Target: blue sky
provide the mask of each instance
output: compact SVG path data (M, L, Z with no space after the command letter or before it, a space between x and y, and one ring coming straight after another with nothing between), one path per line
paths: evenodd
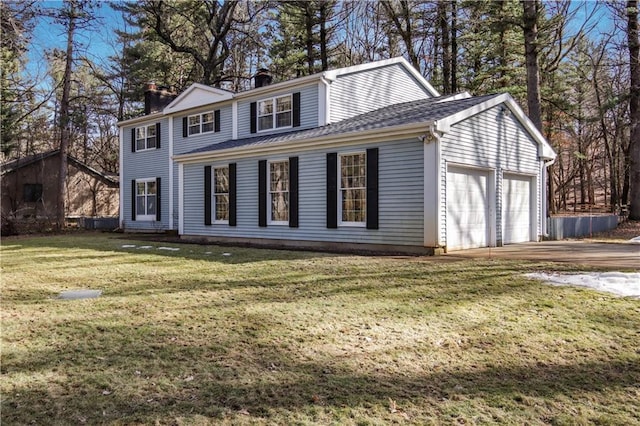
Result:
M106 1L98 1L95 11L98 20L93 26L78 33L77 41L83 46L79 53L87 56L98 64L106 63L108 56L113 55L116 36L113 30L124 28L124 23L120 12L113 11ZM28 71L31 75L44 77L46 70L46 62L44 56L44 52L53 48L64 49L66 44L66 35L62 26L54 23L51 19L41 18L36 25L29 53ZM575 1L573 6L578 8L576 18L575 29L579 28L580 21L585 19L590 10L597 4L594 0ZM598 13L596 31L604 32L610 31L613 25L608 13L604 8ZM62 6L62 0L56 1L42 1L38 4L44 8L57 8Z

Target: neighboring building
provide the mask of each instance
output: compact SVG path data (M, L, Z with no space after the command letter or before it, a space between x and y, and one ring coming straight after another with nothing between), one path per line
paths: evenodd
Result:
M129 231L176 231L184 238L228 242L306 247L393 250L427 253L538 240L546 233L546 167L556 158L553 150L508 94L471 97L468 93L442 97L402 57L316 74L273 85L263 71L256 76L256 88L237 94L195 83L163 108L146 107L159 112L120 122L121 227Z
M60 159L59 151L55 150L6 162L1 166L2 186L2 216L18 219L31 218L46 218L55 219L57 206ZM118 216L119 194L118 176L108 175L92 168L71 156L68 156L66 217L88 216L93 217Z

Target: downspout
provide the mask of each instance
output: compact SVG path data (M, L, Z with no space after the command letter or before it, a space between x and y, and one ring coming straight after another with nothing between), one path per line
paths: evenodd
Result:
M541 173L542 181L541 185L542 199L542 227L541 231L544 238L549 238L548 227L548 217L549 219L548 210L549 212L548 206L547 183L548 175L547 171L548 167L552 165L555 161L555 158L550 160L542 161L541 166Z
M330 113L331 113L330 106L330 83L336 79L328 76L325 72L320 79L320 83L324 85L324 110L319 113L325 115L319 121L318 125L323 126L328 124L331 122L331 118Z
M440 144L443 133L438 130L438 122L434 120L427 128L427 133L421 138L423 143L427 145L434 143L435 184L435 232L433 237L436 249L443 247L441 236L441 226L442 222L441 211L441 176L442 172L441 167L441 148ZM424 175L424 195L428 194L430 190L429 186L434 184L428 178L428 174L425 166ZM429 226L427 215L425 215L425 237L428 236L426 232ZM427 164L427 159L425 156L424 163ZM427 209L426 203L424 208ZM425 203L428 201L425 198Z
M124 174L124 147L124 129L121 127L119 127L119 226L121 230L125 230L124 223L124 189L125 185Z

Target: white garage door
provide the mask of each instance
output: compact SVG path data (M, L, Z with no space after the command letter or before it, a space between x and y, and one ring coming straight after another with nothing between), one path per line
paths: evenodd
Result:
M531 241L531 229L532 219L531 204L531 178L525 176L509 175L505 174L503 180L503 196L502 201L503 209L503 244L506 244Z
M447 177L447 217L446 228L447 249L452 250L482 247L487 247L489 239L489 208L488 189L489 175L487 171L454 167L449 167Z

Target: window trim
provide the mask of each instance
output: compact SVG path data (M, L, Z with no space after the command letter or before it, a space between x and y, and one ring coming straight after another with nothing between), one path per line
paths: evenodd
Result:
M267 225L273 225L288 226L290 221L290 205L291 183L289 158L284 158L280 159L267 160ZM271 165L277 163L285 163L286 165L285 170L287 174L287 188L286 193L288 194L287 201L287 221L280 221L272 220L273 213L272 208L273 208L272 195L274 193L283 193L286 191L272 192L271 189Z
M136 212L136 221L150 221L154 222L157 221L158 202L157 183L157 178L147 178L135 179L136 185L136 204L135 208ZM155 206L156 210L153 214L147 214L146 209L146 201L145 204L145 214L141 214L138 210L137 206L138 196L137 189L139 183L145 183L145 202L148 195L148 188L146 184L152 182L156 184L156 192L155 194L156 202Z
M140 126L135 128L134 133L136 137L134 143L136 148L135 152L142 152L157 149L158 141L158 137L156 130L156 124L149 124L151 125ZM148 139L149 141L148 132L148 128L153 128L154 132L156 132L154 136L155 142L155 146L151 147L148 146ZM144 138L140 139L137 138L138 133L138 129L144 129ZM139 139L140 141L144 140L145 147L141 149L138 149L138 143Z
M257 133L266 132L275 130L288 129L293 128L294 120L294 98L293 93L285 94L262 99L256 101L256 127ZM285 98L288 97L290 102L290 109L285 111L277 112L277 99ZM289 111L290 115L289 125L284 126L277 126L277 117L279 113L284 113ZM260 103L271 101L272 105L272 113L260 115ZM271 116L271 127L261 129L260 124L260 118L270 116Z
M367 153L365 149L364 151L358 151L339 153L337 161L337 198L338 227L350 227L365 228L367 223L366 213L367 203L366 198L364 203L365 207L364 221L343 221L343 210L342 195L343 191L342 180L342 158L344 157L358 155L364 155L365 177L365 187L358 187L364 190L365 195L367 198Z
M215 110L211 110L196 114L192 114L187 116L187 137L189 137L209 133L215 133ZM196 126L196 124L192 125L190 123L190 118L198 116L198 131L191 134L191 128ZM211 113L211 121L203 122L203 116ZM211 130L203 131L203 126L206 124L211 124Z
M230 169L229 164L222 164L220 165L212 166L212 171L211 175L212 183L211 181L212 193L212 215L213 217L212 224L222 224L229 225L229 219L217 219L217 211L216 207L217 201L217 196L225 194L227 195L227 218L230 214ZM224 169L227 168L227 176L228 180L227 185L227 193L216 193L216 169Z

